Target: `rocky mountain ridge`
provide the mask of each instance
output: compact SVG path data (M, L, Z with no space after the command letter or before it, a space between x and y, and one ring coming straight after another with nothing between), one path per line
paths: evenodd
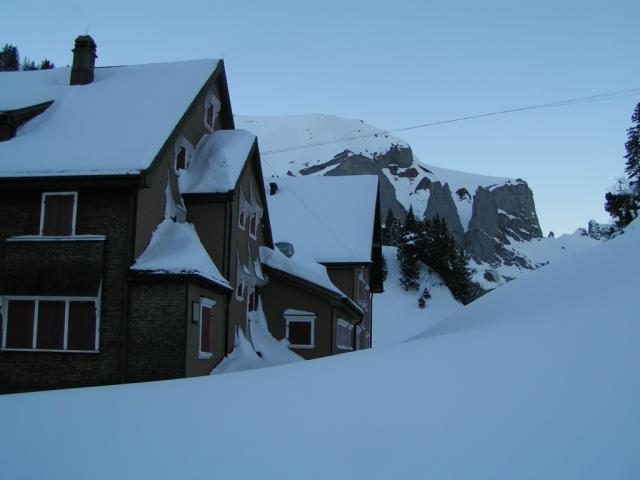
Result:
M492 289L528 270L534 269L546 263L529 252L528 244L543 240L532 191L524 180L485 176L452 170L425 164L416 157L408 143L360 120L353 120L327 115L300 115L269 117L236 117L236 127L246 129L257 135L262 156L265 177L289 175L377 175L380 183L382 219L390 209L396 217L403 218L410 205L417 216L431 218L437 215L445 219L453 237L471 256L472 266L476 271L474 278L485 290Z

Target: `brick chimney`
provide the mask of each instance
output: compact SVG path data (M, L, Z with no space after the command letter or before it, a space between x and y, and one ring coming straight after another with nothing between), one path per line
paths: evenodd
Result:
M94 79L94 69L96 56L96 44L90 35L84 35L76 38L75 43L73 62L70 80L70 85L83 85L91 83Z

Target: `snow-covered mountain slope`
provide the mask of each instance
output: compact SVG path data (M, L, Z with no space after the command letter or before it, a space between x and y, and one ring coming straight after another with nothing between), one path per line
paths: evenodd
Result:
M376 174L379 179L381 194L381 212L383 220L390 208L397 217L402 217L411 205L416 215L430 217L437 215L445 219L452 234L471 256L476 273L473 278L487 291L558 257L553 252L565 253L581 250L593 244L591 239L578 238L566 249L563 243L543 240L537 216L532 192L523 180L487 176L457 171L422 163L414 154L406 142L360 120L352 120L329 115L305 115L265 117L235 117L236 127L249 130L258 136L265 176L337 175Z
M373 321L373 348L397 344L412 337L418 333L424 330L464 307L452 295L437 273L428 271L422 266L420 276L420 285L418 290L405 291L400 284L400 271L396 247L383 246L383 254L387 262L388 276L384 283L384 292L374 296ZM418 307L418 301L425 287L431 296L427 301L424 309Z
M182 478L342 478L385 479L389 478L615 480L640 478L640 380L635 367L640 364L640 323L637 316L640 222L628 232L590 250L563 259L485 295L415 339L402 344L258 370L183 380L0 396L2 471L5 478Z

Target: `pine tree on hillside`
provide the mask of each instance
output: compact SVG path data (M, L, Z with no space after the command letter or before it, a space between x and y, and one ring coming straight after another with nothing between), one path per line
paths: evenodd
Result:
M605 196L605 209L614 219L616 224L619 228L623 228L629 224L637 216L640 209L640 103L637 103L631 119L633 124L627 131L627 140L625 144L625 171L627 174L627 179L619 180L616 191L612 192L607 192Z
M0 71L18 71L20 66L19 55L17 47L6 43L0 52Z
M38 68L33 60L32 60L27 57L25 57L22 63L22 70L25 71L33 71L38 69Z
M416 243L420 229L420 226L416 219L411 206L410 205L398 242L398 248L397 255L400 265L400 271L401 275L400 282L405 290L417 289L419 285L419 275L420 271L419 260Z
M50 61L46 58L42 60L39 66L39 69L42 70L46 70L55 68L55 65Z
M635 109L631 119L634 124L627 130L627 140L625 144L626 155L625 153L626 165L625 170L632 187L636 193L640 193L640 103L638 103Z
M384 225L382 228L382 241L383 245L389 245L394 246L397 242L397 222L395 217L391 209L389 209L386 217ZM393 237L395 232L395 238Z

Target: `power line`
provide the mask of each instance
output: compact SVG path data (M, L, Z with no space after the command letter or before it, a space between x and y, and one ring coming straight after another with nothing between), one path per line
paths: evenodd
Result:
M640 87L631 89L588 96L562 100L546 103L513 108L479 114L470 115L409 126L386 130L381 130L376 132L326 141L321 141L303 145L294 146L271 150L262 151L261 156L268 155L332 144L352 140L356 140L399 132L412 130L476 119L518 112L540 109L569 106L585 103L592 103L630 97L640 95Z

